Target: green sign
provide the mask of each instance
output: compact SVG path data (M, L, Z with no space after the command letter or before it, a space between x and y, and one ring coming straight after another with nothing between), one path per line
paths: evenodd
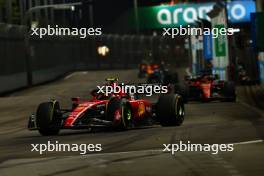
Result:
M191 4L180 4L172 6L160 6L146 7L142 7L138 9L139 23L140 28L154 28L173 27L177 27L181 25L185 25L194 23L198 18L205 18L209 20L210 20L207 14L212 8L213 3L204 3L203 5Z
M215 14L211 21L213 30L214 29L216 29L217 33L216 38L213 38L213 62L212 60L213 66L213 73L219 75L220 80L228 80L227 68L229 64L228 44L227 36L225 32L227 27L226 15L226 11L223 7L219 12L218 14Z
M217 35L218 37L214 39L215 49L215 56L219 57L222 56L226 56L226 37L225 35L221 35L220 33L221 29L225 29L225 25L223 24L218 24L214 25L214 29L215 28L219 29L216 31L218 31L218 35Z

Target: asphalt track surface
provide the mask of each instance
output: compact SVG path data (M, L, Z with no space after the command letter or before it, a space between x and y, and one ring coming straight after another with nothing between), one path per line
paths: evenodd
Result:
M57 81L25 90L0 98L0 176L27 175L40 175L44 176L63 175L98 175L106 176L143 175L147 176L160 175L169 175L198 176L202 175L259 176L264 176L264 117L261 111L242 102L230 103L216 102L206 103L192 102L186 105L186 114L184 124L179 127L162 127L157 125L121 132L116 132L105 130L94 131L82 130L73 131L69 130L62 131L58 136L46 137L40 136L37 131L28 131L26 127L28 115L34 112L40 102L55 98L59 100L64 107L70 106L70 98L76 96L88 98L90 90L101 84L105 77L118 76L122 82L142 82L136 78L136 70L119 70L117 71L99 71L77 72ZM103 152L92 152L82 156L77 152L51 152L41 155L37 152L31 152L31 144L41 143L46 144L48 140L52 142L86 144L102 144ZM220 152L216 155L206 152L178 152L173 155L167 152L162 152L163 144L178 144L180 141L205 144L222 144L235 143L233 152Z

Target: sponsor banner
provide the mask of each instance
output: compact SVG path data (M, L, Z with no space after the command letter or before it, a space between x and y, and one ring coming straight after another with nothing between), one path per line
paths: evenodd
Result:
M192 53L191 51L192 57L192 74L194 74L194 75L198 73L198 66L197 62L198 64L197 55L196 49L197 51L197 47L198 39L197 41L196 36L192 35L191 37L190 35L191 45L191 49Z
M249 22L250 20L250 14L256 12L256 6L254 1L252 0L245 0L243 1L236 1L228 2L226 6L227 8L228 21L231 23L238 23Z
M212 36L211 34L209 35L204 35L203 38L203 48L204 48L203 52L205 60L211 60L213 56L212 49Z
M264 84L264 52L260 52L258 55L259 66L260 78L261 84Z
M221 80L226 80L227 78L226 69L229 63L228 46L228 42L227 37L226 35L222 35L219 33L217 37L213 39L213 70L219 74ZM226 17L226 13L224 8L220 11L219 15L213 18L212 19L212 25L214 28L218 28L218 31L220 31L220 29L228 27L227 26Z
M198 4L186 3L184 4L178 4L170 6L169 5L146 7L142 7L138 8L139 24L139 28L152 28L175 27L180 27L178 26L183 25L193 24L198 18L205 19L209 21L211 20L206 14L211 11L215 3L202 3ZM254 1L244 1L240 1L228 2L226 5L229 23L235 23L250 22L250 14L256 12L255 3ZM133 13L131 10L131 17Z
M214 38L215 50L215 56L217 57L226 56L227 45L226 42L227 42L226 35L221 35L220 32L218 33L218 37ZM224 24L218 24L214 25L214 28L217 28L218 30L219 31L222 29L226 27L225 26Z

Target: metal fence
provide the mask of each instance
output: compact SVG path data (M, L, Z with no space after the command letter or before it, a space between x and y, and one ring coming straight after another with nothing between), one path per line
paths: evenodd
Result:
M11 90L18 88L27 86L25 59L26 58L25 51L24 38L25 28L17 26L6 25L4 24L0 24L0 92Z
M34 37L29 38L29 46L26 46L25 39L26 29L20 26L13 26L4 24L0 24L0 93L6 92L28 86L28 75L32 75L32 83L33 85L54 79L68 72L79 70L87 70L91 69L95 70L104 69L121 69L136 68L139 63L144 59L155 60L163 60L176 65L181 65L188 62L188 52L183 48L184 44L184 40L180 38L176 40L159 36L129 35L122 35L110 34L98 36L91 36L84 39L77 37L68 37L48 36L41 39ZM109 49L109 53L104 56L98 54L98 47L106 45ZM27 63L31 64L28 67Z

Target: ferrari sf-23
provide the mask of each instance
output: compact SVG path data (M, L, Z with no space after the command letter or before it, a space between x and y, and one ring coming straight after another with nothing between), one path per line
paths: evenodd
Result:
M175 93L180 94L183 98L185 103L189 100L193 100L204 101L204 102L216 100L225 101L236 101L236 96L235 85L233 82L229 81L220 80L218 76L219 75L207 74L200 74L202 75L192 76L188 76L186 77L184 82L179 84L175 84Z
M159 97L157 102L153 103L145 99L137 99L136 96L126 93L120 92L116 94L114 93L106 95L106 94L99 92L98 94L98 89L94 89L91 93L92 97L90 100L81 100L78 97L72 98L72 106L67 109L61 109L60 104L57 100L53 100L39 104L36 114L32 114L29 118L28 125L28 130L38 130L41 135L57 135L61 129L89 129L101 127L109 127L115 130L126 130L134 127L143 126L150 123L154 124L158 123L163 126L178 126L182 124L184 120L184 113L185 115L183 99L179 94L161 94ZM105 85L112 86L119 81L115 78L108 78Z

